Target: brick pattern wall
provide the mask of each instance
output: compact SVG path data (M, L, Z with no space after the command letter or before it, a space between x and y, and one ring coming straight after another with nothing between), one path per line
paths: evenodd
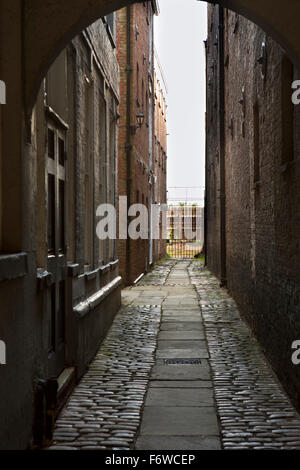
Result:
M167 186L166 188L167 180L166 176L167 174L167 119L166 114L167 110L166 103L166 99L162 85L157 76L156 72L154 72L154 138L153 161L153 171L155 176L154 193L154 198L153 202L156 204L166 204ZM162 238L154 241L154 261L155 261L166 256L166 240ZM160 224L160 232L162 235L162 218Z
M149 206L151 200L150 196L151 184L150 139L154 139L153 130L149 122L149 112L154 109L153 92L153 52L150 47L153 40L153 10L150 2L130 6L130 45L127 44L127 9L120 10L117 14L117 55L121 73L120 86L120 108L118 155L118 180L119 194L125 197L128 193L127 177L130 177L130 204L140 203ZM130 284L149 268L149 240L118 240L118 255L120 262L120 271L124 284ZM130 46L130 123L127 122L127 82L128 78L127 67L127 50ZM127 125L133 126L137 125L136 115L142 111L145 117L143 126L130 134L129 140L127 134ZM128 173L128 151L130 155L130 176Z
M290 107L291 91L291 80L298 75L283 50L257 26L232 12L225 10L224 19L225 56L224 61L225 72L226 194L227 284L243 313L256 334L276 372L298 407L300 407L300 370L291 361L291 343L300 338L300 288L299 271L300 249L299 239L300 225L299 148L300 144L299 107ZM218 85L218 77L215 67L216 52L218 40L217 7L209 7L208 66L207 152L208 194L208 265L217 274L218 266L220 255L216 239L219 235L218 221L212 218L218 176L212 170L218 166L217 131L217 102L214 96L215 89Z
M219 110L219 76L218 49L216 45L216 39L218 35L218 10L210 5L208 7L208 39L206 47L207 61L207 99L206 122L206 145L207 149L206 162L206 191L207 205L206 209L207 213L207 261L210 268L215 275L220 276L220 197L220 176L219 156L220 152L219 145L219 122L218 118Z

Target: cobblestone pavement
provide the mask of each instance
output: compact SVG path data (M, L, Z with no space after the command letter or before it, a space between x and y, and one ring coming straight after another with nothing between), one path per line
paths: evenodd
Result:
M167 295L162 303L162 316L156 352L155 365L151 372L149 386L141 419L141 425L135 446L137 450L192 450L220 449L221 445L217 414L214 401L208 350L203 325L198 295L191 283L188 270L191 261L182 261L173 266L161 290Z
M216 402L221 425L222 444L225 449L300 449L300 418L278 381L263 354L259 345L242 319L234 302L224 289L220 289L218 280L208 271L196 263L192 263L189 268L189 273L200 297L200 303L208 342Z
M174 262L170 261L162 264L158 264L152 272L141 281L142 286L123 290L123 306L115 318L112 326L89 369L79 384L75 389L59 417L56 424L53 443L50 449L59 450L129 450L133 447L135 438L140 422L140 417L151 369L155 361L154 356L161 317L161 304L165 297L164 293L159 293L149 285L159 285L164 283L169 274Z
M134 287L122 291L123 305L88 371L74 391L57 421L52 449L86 450L91 449L166 449L178 450L199 449L300 449L300 419L278 382L246 324L242 320L234 302L213 276L197 261L179 261L169 260L160 263Z

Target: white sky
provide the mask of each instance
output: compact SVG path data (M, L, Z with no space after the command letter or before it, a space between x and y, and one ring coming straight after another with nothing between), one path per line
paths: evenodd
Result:
M155 45L168 87L167 101L168 109L167 121L169 134L168 141L168 187L178 186L183 187L204 186L205 181L205 53L203 41L207 38L207 3L195 0L159 0L160 14L155 20ZM195 191L192 197L196 197Z

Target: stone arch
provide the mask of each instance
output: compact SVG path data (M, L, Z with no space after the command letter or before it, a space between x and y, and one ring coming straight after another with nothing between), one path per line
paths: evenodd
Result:
M23 16L24 20L24 36L23 40L24 54L25 98L26 115L30 115L41 82L51 64L59 53L73 37L77 35L80 31L99 18L113 11L141 0L54 0L50 1L32 0L27 0L24 4ZM258 25L274 38L285 50L296 63L300 64L300 32L298 19L300 18L300 0L289 0L289 6L281 0L207 0L213 3L228 8L244 16Z

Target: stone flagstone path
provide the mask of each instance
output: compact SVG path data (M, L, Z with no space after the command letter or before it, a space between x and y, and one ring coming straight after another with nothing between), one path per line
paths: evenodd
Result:
M74 391L57 421L52 449L86 450L91 449L136 450L264 449L300 449L300 418L282 389L246 324L242 320L234 302L218 282L203 266L199 260L191 261L168 260L157 264L153 271L142 279L138 285L122 290L123 305L88 371Z

